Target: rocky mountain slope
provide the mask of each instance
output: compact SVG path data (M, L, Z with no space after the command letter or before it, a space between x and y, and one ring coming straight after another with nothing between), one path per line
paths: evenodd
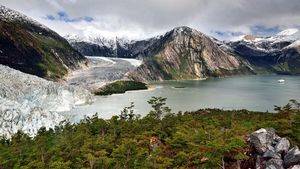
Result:
M69 70L79 68L81 64L86 62L86 59L78 52L72 48L66 40L50 29L17 12L0 5L0 64L6 65L12 68L31 74L50 79L58 79L65 75Z
M258 73L263 73L268 72L280 74L285 74L300 75L300 32L296 29L289 29L281 32L274 36L270 37L257 37L248 35L243 37L242 39L234 42L229 42L228 44L231 48L233 52L239 55L251 63Z
M196 30L186 27L178 27L163 35L144 40L136 41L123 41L121 46L117 39L115 42L106 40L99 38L97 43L91 43L96 41L91 39L88 43L78 39L69 40L72 45L84 54L99 55L106 56L138 58L143 60L144 63L135 71L129 74L128 77L135 80L144 81L180 79L199 79L209 77L228 76L238 74L246 74L253 73L250 67L246 61L221 48L215 41Z
M53 82L31 75L21 72L0 64L0 134L8 137L20 130L31 135L35 134L40 127L44 127L49 128L57 125L64 120L69 120L61 112L68 111L77 105L91 102L91 95L87 90L80 88L67 86Z
M248 35L237 41L229 42L222 42L204 35L196 30L186 27L179 27L163 35L148 39L136 41L120 40L108 40L104 38L95 38L88 41L83 39L73 39L71 42L72 46L79 50L82 54L95 55L129 58L138 58L144 60L144 64L136 71L130 74L130 78L138 80L154 80L177 79L195 79L216 76L226 76L236 74L243 74L252 73L257 74L266 73L287 74L298 75L300 72L300 31L297 29L289 29L281 32L274 36L268 37L257 37Z
M143 59L144 63L135 71L128 75L130 78L141 81L171 80L174 79L178 80L183 79L198 79L210 77L214 77L227 76L241 74L253 74L251 68L245 60L222 49L217 43L207 36L196 30L186 27L178 27L167 33L154 42L145 50L140 54L144 54Z

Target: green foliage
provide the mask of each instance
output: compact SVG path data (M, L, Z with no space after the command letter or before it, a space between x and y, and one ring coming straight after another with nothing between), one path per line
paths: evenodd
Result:
M57 127L53 130L48 130L41 128L36 136L32 138L21 132L16 133L11 140L0 139L0 167L7 169L16 168L53 168L57 169L80 168L90 168L94 169L103 168L115 168L119 169L124 168L132 169L139 168L220 168L223 162L242 162L250 158L246 153L249 148L245 137L257 129L269 127L275 128L280 136L289 138L293 144L299 144L299 124L300 114L296 102L282 108L280 112L276 113L272 113L252 112L244 110L234 111L227 111L216 109L208 109L185 113L171 114L165 103L167 99L154 97L149 102L153 108L152 114L141 118L135 115L133 110L134 104L124 108L120 116L115 116L108 120L104 120L97 117L97 115L87 118L76 124L67 124Z
M164 115L171 112L171 109L169 107L165 106L166 104L166 98L158 97L152 97L148 102L151 106L153 109L154 110L150 111L149 116L151 116L157 119L161 119L163 115Z
M131 121L135 119L136 118L140 118L140 115L138 115L134 114L134 109L133 111L134 105L133 101L132 103L131 101L131 105L127 107L126 107L121 111L120 118L121 119L127 121L125 120L130 121Z
M103 87L94 93L97 95L109 95L121 93L125 93L126 91L137 90L143 90L148 89L146 84L141 82L133 81L118 81L111 83Z

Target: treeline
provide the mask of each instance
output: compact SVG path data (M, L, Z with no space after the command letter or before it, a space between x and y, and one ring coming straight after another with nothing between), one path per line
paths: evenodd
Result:
M97 117L97 115L83 120L77 124L66 123L66 124L47 131L45 128L41 128L35 137L31 138L27 135L21 132L16 133L11 139L1 139L0 144L0 168L10 169L11 168L20 168L27 169L38 168L65 169L72 168L76 169L81 168L123 168L127 169L142 168L220 168L223 166L232 167L238 163L242 165L242 168L250 167L254 165L251 155L251 148L247 142L247 136L254 131L260 128L274 128L279 135L284 137L288 137L293 144L300 144L300 128L299 124L300 118L299 110L300 104L294 101L283 107L276 107L277 113L271 113L253 112L245 110L233 111L228 111L216 109L206 109L193 112L188 112L175 114L171 113L170 108L166 106L166 98L154 97L147 102L152 106L153 110L146 116L142 118L134 113L134 104L124 108L120 115L112 117L110 120L104 120Z

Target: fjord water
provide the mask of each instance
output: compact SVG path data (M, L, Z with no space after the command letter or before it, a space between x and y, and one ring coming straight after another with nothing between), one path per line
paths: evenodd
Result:
M300 76L262 75L264 76L247 76L237 77L215 78L204 80L167 81L153 84L154 89L139 91L130 91L123 94L117 94L109 96L97 96L95 102L92 104L78 107L71 112L75 121L77 121L85 116L90 116L96 113L103 118L109 118L114 115L119 115L121 110L126 106L130 106L130 102L134 102L135 106L135 113L146 115L149 111L151 107L146 102L153 96L167 97L167 104L172 110L172 112L197 110L203 108L237 109L245 109L264 112L268 111L272 112L274 108L274 105L285 105L291 99L300 100ZM278 79L284 79L285 83L279 83Z

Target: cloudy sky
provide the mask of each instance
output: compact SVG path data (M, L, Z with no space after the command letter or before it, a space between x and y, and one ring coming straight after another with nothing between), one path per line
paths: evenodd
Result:
M300 0L0 0L0 4L19 11L35 19L56 31L63 36L69 34L76 34L81 36L100 35L107 37L113 37L117 36L126 37L133 39L139 39L159 34L178 26L189 26L197 29L205 33L216 37L220 39L230 39L245 34L264 35L268 36L277 33L281 30L289 28L300 28Z

